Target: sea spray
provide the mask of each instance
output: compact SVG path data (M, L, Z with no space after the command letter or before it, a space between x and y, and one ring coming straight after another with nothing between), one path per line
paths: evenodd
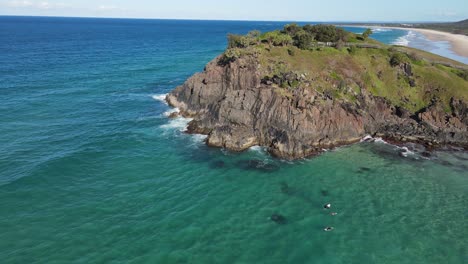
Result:
M167 94L158 94L150 96L154 99L154 100L162 102L167 105L166 98Z
M178 108L174 108L172 109L167 111L162 114L166 117L168 117L175 113L180 113L180 110Z
M185 132L187 130L188 124L194 119L190 118L178 117L177 118L169 119L169 122L166 124L159 126L162 128L166 130L177 130L181 132Z

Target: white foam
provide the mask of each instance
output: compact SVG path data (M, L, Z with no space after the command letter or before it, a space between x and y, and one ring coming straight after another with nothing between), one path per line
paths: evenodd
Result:
M249 148L250 151L257 152L262 152L263 150L264 149L260 146L256 145L257 146L253 146Z
M376 143L387 144L389 144L381 138L380 137L376 137L378 138L375 138L374 142Z
M207 135L197 134L193 134L192 137L191 137L194 143L199 143L204 142L207 138L208 136Z
M391 29L385 28L372 28L372 30L374 33L383 32L387 32L391 31Z
M163 113L165 115L163 116L169 117L171 114L176 113L180 113L180 109L176 108L174 108L172 109L167 111Z
M166 104L167 104L166 99L167 94L155 94L157 95L153 95L152 98L157 101L160 101Z
M412 39L414 39L416 37L416 33L412 31L408 31L408 33L404 36L402 36L396 39L392 44L397 45L405 46L409 46L410 43Z
M414 155L416 154L412 151L411 151L406 147L399 147L397 146L398 149L404 150L404 151L400 153L405 157L408 157L408 155Z
M371 142L376 143L389 144L381 138L379 137L375 138L369 135L366 135L365 137L360 140L360 142Z
M191 118L177 117L178 118L170 119L170 120L167 124L161 125L161 128L169 130L176 129L182 132L186 131L189 123L190 122L194 119Z

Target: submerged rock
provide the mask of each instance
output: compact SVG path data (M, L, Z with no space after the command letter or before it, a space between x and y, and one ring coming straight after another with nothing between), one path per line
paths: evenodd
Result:
M287 222L287 221L285 217L279 214L273 214L270 218L272 221L278 224L286 224Z
M210 167L213 168L221 168L225 167L225 162L220 160L216 160L218 161L214 161L210 163Z
M428 158L432 157L432 154L430 153L431 152L425 151L421 153L421 156L427 158Z
M277 165L267 162L266 162L262 160L252 159L250 160L242 160L237 162L237 165L241 168L245 170L256 170L266 172L272 172L278 170L280 167Z
M360 173L370 172L372 170L370 168L364 167L360 167L357 172Z
M287 183L283 182L280 185L281 192L287 195L289 195L293 194L293 190L292 189Z

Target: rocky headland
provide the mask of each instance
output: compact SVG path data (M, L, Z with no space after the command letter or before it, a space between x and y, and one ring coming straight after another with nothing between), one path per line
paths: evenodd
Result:
M252 33L246 36L230 36L228 50L207 64L203 72L196 74L166 96L166 100L170 105L179 109L181 115L193 118L188 127L188 132L208 135L206 143L211 146L221 147L240 152L255 145L265 146L273 156L288 159L296 159L320 153L324 149L356 142L368 135L377 136L400 142L419 142L431 147L450 145L468 148L468 86L466 67L441 59L435 64L432 54L401 47L390 47L367 39L367 37L340 31L333 41L320 42L316 36L306 44L300 43L298 35L301 30L307 32L307 28L294 26L293 34L287 25L284 30L274 34L283 38L277 41L273 37Z

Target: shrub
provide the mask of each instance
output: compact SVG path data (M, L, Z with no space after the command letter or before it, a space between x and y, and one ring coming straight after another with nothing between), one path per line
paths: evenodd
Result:
M255 37L249 36L251 35L244 36L232 34L228 34L228 48L245 48L249 46L253 45L257 43L257 38Z
M253 31L248 32L247 36L251 38L252 38L256 39L260 37L261 33L261 32L257 30L253 30Z
M268 32L262 35L260 38L262 42L266 42L272 45L277 46L285 46L290 45L293 43L293 39L289 35L281 33L280 31L274 31L272 32Z
M239 49L237 48L229 48L231 49L227 49L223 54L218 63L223 66L235 61L237 59L241 56L241 53Z
M462 78L467 81L468 81L468 70L461 70L457 72L457 75L461 78Z
M295 50L293 49L288 49L288 54L291 56L295 56Z
M362 35L364 38L365 39L366 39L373 33L371 29L369 28L367 28L362 34Z
M397 52L397 53L392 54L391 58L390 59L390 65L393 67L400 65L404 63L408 63L409 61L409 59L405 54Z
M357 47L353 45L348 48L348 52L351 54L356 54L357 50Z

